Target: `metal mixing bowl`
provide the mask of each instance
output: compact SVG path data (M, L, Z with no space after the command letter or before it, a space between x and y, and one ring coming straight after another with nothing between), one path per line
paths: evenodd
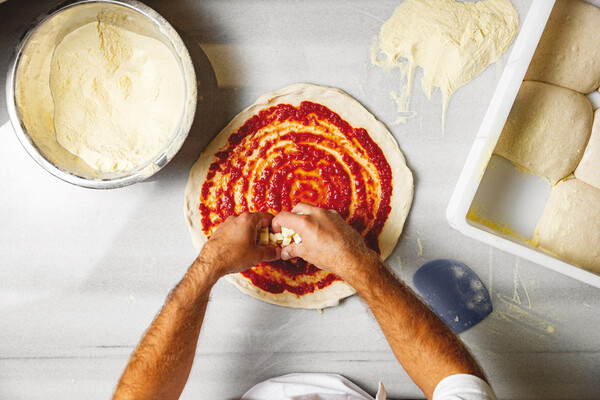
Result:
M47 171L66 182L89 188L118 188L138 182L154 174L170 161L180 148L189 132L196 109L197 89L196 77L190 56L181 38L167 21L148 6L133 0L83 0L70 3L41 16L34 22L17 47L7 75L6 93L8 109L12 125L20 141L32 158ZM50 65L54 49L68 33L92 21L102 21L136 33L157 39L166 45L172 52L180 67L185 89L184 107L177 127L164 147L153 157L130 171L105 173L96 170L58 144L54 126L54 107L49 86Z

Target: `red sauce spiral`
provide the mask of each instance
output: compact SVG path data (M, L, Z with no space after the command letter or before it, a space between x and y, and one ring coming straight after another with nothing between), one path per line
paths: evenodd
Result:
M199 210L201 214L203 231L208 238L227 217L249 211L269 212L275 215L283 210L288 211L300 202L335 210L364 237L369 247L379 252L378 237L391 210L392 171L382 151L363 128L354 128L333 111L322 105L305 101L297 107L287 104L280 104L261 111L249 119L229 137L227 144L216 153L201 190ZM262 263L242 273L256 286L270 293L288 292L301 295L325 288L340 278L300 259Z

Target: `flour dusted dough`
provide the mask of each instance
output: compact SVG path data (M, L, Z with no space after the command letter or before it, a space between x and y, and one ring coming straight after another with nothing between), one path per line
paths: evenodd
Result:
M548 178L554 183L566 177L574 171L582 156L591 131L593 113L591 104L585 96L572 90L544 83L527 81L523 82L494 152L534 173Z
M199 251L207 240L201 228L201 217L199 211L199 193L215 153L226 144L230 135L238 130L248 118L262 110L281 103L297 106L303 101L311 101L325 105L354 127L364 127L382 150L392 170L393 175L392 184L391 211L380 235L379 240L382 258L387 258L395 248L411 205L413 194L413 181L412 174L406 165L405 159L393 137L384 125L380 122L357 101L345 93L334 88L303 83L291 85L277 91L263 95L252 105L236 116L209 145L192 168L185 191L184 212L194 246ZM336 281L325 289L299 297L286 291L276 295L262 290L251 284L250 280L239 274L227 275L226 279L243 292L268 303L297 308L319 309L338 305L340 300L355 293L354 289L345 282Z
M600 8L578 0L558 0L555 5L525 78L525 79L545 82L569 88L584 94L589 93L600 87Z
M594 121L591 135L583 156L580 163L575 171L575 177L580 180L585 182L599 189L600 189L600 109L597 109L594 115Z
M571 179L560 183L554 188L547 203L537 228L540 247L555 254L568 261L596 273L600 273L600 190L576 179Z
M103 172L131 170L157 154L167 142L175 130L183 112L185 97L183 78L175 58L166 46L158 40L131 32L103 22L91 22L76 29L67 35L55 49L51 65L50 86L54 103L54 124L58 142L71 153L81 158L92 167Z

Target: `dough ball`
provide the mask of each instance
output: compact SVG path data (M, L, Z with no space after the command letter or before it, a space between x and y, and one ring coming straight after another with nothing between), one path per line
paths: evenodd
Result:
M525 79L545 82L569 88L585 94L592 92L600 86L600 8L578 0L558 0L553 10L527 73Z
M571 90L544 83L525 81L521 87L494 152L534 173L548 178L554 183L564 178L573 172L581 159L591 131L593 112L590 102L584 95Z
M576 178L600 189L600 109L594 113L594 121L591 135L580 164L575 171L575 176Z
M572 263L596 273L600 273L600 190L576 179L571 179L560 183L553 189L537 227L540 247L559 256L568 262Z

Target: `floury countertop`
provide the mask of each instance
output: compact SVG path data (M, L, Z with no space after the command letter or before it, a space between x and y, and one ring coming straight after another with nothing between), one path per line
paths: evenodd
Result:
M370 42L400 1L174 1L146 1L176 27L189 45L199 79L199 109L193 129L180 154L152 179L127 188L105 191L84 189L59 181L34 163L17 140L8 121L4 97L0 99L0 369L0 399L108 399L133 347L195 255L183 216L183 194L189 168L205 146L231 118L262 94L296 82L308 82L338 87L355 97L389 127L404 153L416 180L414 203L399 245L388 261L401 278L411 283L414 271L425 262L438 258L453 258L468 264L482 279L492 297L494 312L478 325L461 335L483 366L501 399L594 399L600 391L600 315L599 290L470 239L451 229L445 219L445 209L502 70L502 63L489 67L481 76L457 91L450 102L444 135L441 126L441 100L438 92L430 102L420 91L417 72L411 105L418 115L403 125L394 125L397 107L389 95L401 81L397 72L387 73L369 64ZM320 314L314 311L279 308L245 296L223 280L213 290L191 375L182 399L234 399L260 380L291 372L333 372L343 374L374 395L379 380L383 380L390 398L423 398L420 392L396 361L381 331L363 303L356 296ZM4 78L12 49L32 19L59 2L46 0L10 0L0 5L0 89L4 94ZM513 0L523 21L532 0Z

